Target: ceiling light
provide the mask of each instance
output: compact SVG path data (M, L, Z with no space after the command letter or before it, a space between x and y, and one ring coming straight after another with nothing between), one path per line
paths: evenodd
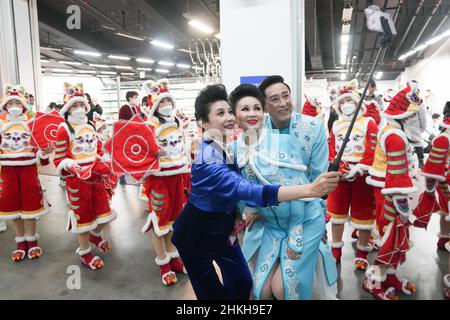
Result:
M415 54L417 52L413 50L411 50L409 51L403 55L399 57L399 60L402 61L411 56Z
M348 34L342 34L341 37L341 42L342 44L346 43L349 43L350 39L350 35Z
M213 30L208 26L201 22L197 20L191 20L189 23L189 25L193 26L195 28L205 33L209 34L213 32Z
M216 35L215 33L215 37L218 39L221 39L221 33L217 33Z
M445 37L450 36L450 29L448 30L442 34L440 35L443 37Z
M55 68L51 70L54 72L73 72L73 69L65 69Z
M113 66L117 69L121 69L130 70L133 68L129 66Z
M423 44L414 49L415 52L419 52L427 48L427 45L425 44Z
M153 45L164 48L168 49L172 49L175 47L171 44L167 43L157 40L152 40L151 43Z
M135 73L121 73L121 75L135 75Z
M137 68L137 70L148 71L152 71L152 69L150 68Z
M169 73L169 70L165 69L156 69L155 71L159 73Z
M340 76L340 80L346 80L347 76L345 73L342 73Z
M384 73L380 71L376 73L375 78L377 80L381 79L381 78L383 74Z
M108 58L113 59L123 60L127 60L127 61L131 59L130 57L124 56L109 55Z
M59 60L61 61L57 61L60 63L70 65L81 65L83 64L79 62L65 61Z
M186 49L180 48L178 49L176 49L182 52L188 53L192 53L194 52Z
M176 66L180 68L187 69L191 68L190 67L190 65L186 64L177 64Z
M115 33L113 34L115 34L119 36L120 36L133 39L135 40L144 41L144 38L134 36L121 33L117 32Z
M194 66L193 65L192 69L197 70L203 70L203 68L202 67Z
M101 71L101 74L118 74L116 72L110 71Z
M75 50L74 53L80 55L86 55L90 56L99 57L101 56L101 54L97 52L87 51Z
M152 64L156 61L149 59L141 58L137 58L136 61L142 63L147 63Z
M116 29L112 27L105 25L101 25L101 27L102 27L109 30L115 31Z
M98 72L94 70L79 70L76 72L80 73L89 74L93 74Z
M89 66L96 67L104 68L108 68L113 67L109 65L99 64L89 64Z
M41 59L40 62L43 63L49 63L50 61L46 59Z
M158 64L165 66L174 66L174 63L173 62L163 61L159 61Z
M438 36L437 36L427 41L425 44L429 46L430 45L432 45L438 42L443 39L442 35Z
M67 74L59 73L55 74L52 73L49 75L54 76L65 76L69 77L70 76L74 76L70 74Z

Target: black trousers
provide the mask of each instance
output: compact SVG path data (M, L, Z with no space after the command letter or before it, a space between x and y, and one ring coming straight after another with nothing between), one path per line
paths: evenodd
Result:
M190 256L190 253L184 252L182 248L178 248L179 253L187 271L197 299L202 300L249 300L253 282L251 274L241 250L240 245L227 247L224 252L219 255L197 256ZM221 270L223 284L221 283L213 265L214 260Z

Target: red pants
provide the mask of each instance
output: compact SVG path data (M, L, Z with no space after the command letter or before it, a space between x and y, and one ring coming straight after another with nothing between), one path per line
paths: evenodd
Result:
M0 219L35 219L49 212L44 204L43 190L42 190L38 175L37 166L35 164L24 166L3 166L0 170Z
M67 229L75 233L84 233L95 229L100 224L108 223L116 218L117 214L110 207L110 194L106 189L102 179L99 175L92 175L90 179L84 180L80 179L77 177L68 177L66 180L67 192L70 204L71 211L69 213Z
M391 196L385 194L384 198L382 211L377 220L378 225L377 226L382 237L382 244L378 252L375 264L388 265L395 269L396 269L398 265L404 262L406 257L406 253L409 249L409 231L410 223L404 224L400 221L400 216L396 209Z
M144 227L143 231L147 231L154 227L155 233L159 236L165 235L172 230L172 225L182 210L185 202L184 187L184 174L177 174L170 176L149 176L144 185L147 195L150 213L146 224Z
M379 187L374 187L374 191L376 210L376 227L378 231L379 234L381 235L383 231L381 230L380 225L380 219L383 215L384 197L381 191L383 189Z
M328 212L331 216L331 222L334 224L344 224L348 219L348 214L350 210L351 225L357 229L362 230L371 230L373 223L375 220L375 203L373 187L369 185L365 182L365 177L358 177L352 182L339 182L337 189L330 194L327 201L327 206Z

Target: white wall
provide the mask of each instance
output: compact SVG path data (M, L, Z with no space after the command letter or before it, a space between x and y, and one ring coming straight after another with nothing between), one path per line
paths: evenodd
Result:
M421 60L413 66L407 68L397 79L400 85L406 84L408 80L418 80L422 98L424 95L426 90L430 89L434 93L432 99L428 103L434 113L442 113L446 101L450 101L450 83L449 79L450 71L450 39L445 40L435 46L439 48L434 52L432 47L428 54L426 51L425 59Z
M93 99L97 99L97 101L101 106L102 102L102 94L101 90L104 88L102 83L98 78L90 76L55 76L47 75L43 74L41 83L42 87L42 104L40 110L45 110L48 105L52 102L56 102L58 104L63 103L64 91L64 82L68 82L74 85L82 81L84 87L84 91L90 94Z
M285 80L292 88L294 99L297 92L301 92L301 82L303 66L297 59L298 54L303 54L303 50L298 50L298 46L304 43L300 28L303 22L299 17L303 9L304 0L294 4L292 0L227 0L220 3L222 82L230 92L240 83L240 76L266 76L276 74L283 76Z

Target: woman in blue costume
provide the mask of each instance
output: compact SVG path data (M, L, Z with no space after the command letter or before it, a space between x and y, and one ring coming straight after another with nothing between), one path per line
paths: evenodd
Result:
M227 93L223 85L210 85L200 92L195 103L196 119L201 121L204 132L202 145L192 165L191 182L191 192L187 204L173 226L174 230L172 241L177 248L184 263L196 295L198 299L249 299L252 286L251 275L237 240L230 241L236 217L235 210L238 201L243 200L250 206L257 207L278 206L281 201L321 196L334 190L339 179L339 173L325 173L312 184L298 186L256 185L239 175L226 146L227 136L233 134L235 119L227 100ZM221 270L223 284L219 279L213 265L214 260Z
M254 253L259 247L259 252L255 268L253 294L256 299L268 299L273 295L278 299L308 299L312 297L313 280L319 255L319 247L324 245L322 239L325 229L325 221L324 212L319 199L302 199L285 202L276 207L254 208L247 206L244 211L259 215L263 221L256 226L262 234L260 240L250 237L244 238L243 250ZM264 114L264 97L255 85L239 85L231 94L229 100L239 126L244 131L233 145L233 155L242 175L251 182L267 185L275 184L286 185L308 185L309 180L306 174L307 168L303 163L298 142L289 135L273 133L269 130L262 129ZM319 259L322 268L328 271L320 274L319 282L322 281L322 287L335 283L337 279L335 263L330 252L329 259Z

